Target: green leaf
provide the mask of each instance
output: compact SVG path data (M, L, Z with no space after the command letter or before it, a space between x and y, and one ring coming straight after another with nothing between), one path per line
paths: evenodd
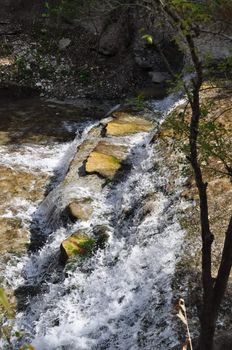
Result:
M153 43L153 36L148 34L145 35L144 36L143 34L142 39L145 39L148 44L152 45Z

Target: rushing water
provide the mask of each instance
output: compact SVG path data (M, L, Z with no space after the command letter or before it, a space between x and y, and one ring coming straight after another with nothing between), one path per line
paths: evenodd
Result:
M37 251L29 255L24 254L14 264L10 263L5 268L5 279L10 286L18 291L33 288L33 293L29 293L22 309L17 315L14 329L24 332L22 343L31 342L37 350L81 350L88 349L93 350L168 349L176 344L176 336L172 322L172 290L171 285L176 263L184 233L178 223L177 216L183 205L179 198L178 188L181 184L176 181L176 192L168 194L169 170L164 165L160 154L155 144L151 142L153 134L140 134L123 138L122 142L131 148L130 156L132 167L123 180L104 187L102 193L96 195L94 215L89 221L65 225L55 225L57 217L62 210L58 197L62 194L63 200L76 191L88 191L88 188L76 188L75 183L69 186L54 186L54 182L59 183L66 172L69 161L74 153L77 145L83 141L94 122L83 127L83 124L69 124L73 133L73 126L79 129L74 141L33 145L24 144L16 148L11 145L1 145L0 152L2 156L0 164L9 167L16 167L21 171L29 171L38 175L49 174L44 183L46 187L52 176L56 175L49 189L53 188L46 200L39 206L40 195L33 203L32 199L17 209L17 215L25 215L24 221L29 226L33 223L45 238L44 245ZM99 250L90 258L68 264L63 272L59 262L59 247L63 239L80 228L90 230L97 225L104 225L108 227L109 239L105 249ZM15 339L13 348L18 349L20 343ZM12 216L11 212L6 210L4 216ZM164 101L166 109L171 106Z
M11 271L9 277L6 271L7 263L13 270L17 263L22 264L21 256L25 255L28 243L30 239L32 223L39 204L49 190L59 182L67 169L68 163L76 147L80 135L85 127L92 119L88 117L88 113L75 107L43 101L37 99L1 102L0 111L0 281L4 288L11 289L15 282ZM17 271L15 280L20 280L20 275Z

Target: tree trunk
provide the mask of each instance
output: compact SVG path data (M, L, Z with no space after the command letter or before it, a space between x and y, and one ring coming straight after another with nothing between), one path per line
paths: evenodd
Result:
M215 330L215 322L216 320L215 315L212 304L212 300L208 300L208 305L203 305L202 316L201 314L200 321L200 327L201 327L199 343L199 350L212 350L213 348L213 342Z
M212 261L211 256L211 248L214 237L211 232L210 228L208 208L207 189L207 183L204 182L201 169L198 158L197 142L199 130L199 123L201 115L200 107L199 92L201 84L201 79L198 74L198 79L195 83L193 92L192 109L192 113L190 127L190 135L189 139L190 149L190 160L194 173L195 180L198 191L200 203L200 218L202 242L202 274L203 296L203 300L200 321L200 339L199 350L212 350L213 346L213 341L215 330L216 313L213 304L213 282L211 272Z
M174 30L179 30L186 41L195 71L195 77L191 79L192 89L183 83L184 88L190 104L192 113L191 114L189 141L190 151L190 155L188 158L191 164L194 173L195 181L198 191L200 203L200 218L202 242L202 278L203 296L202 309L200 319L200 327L199 350L212 350L216 323L217 318L220 305L224 296L230 273L232 264L232 216L226 234L221 261L215 285L214 284L211 271L212 267L212 245L214 237L210 230L207 191L207 183L204 182L201 165L199 160L198 147L199 122L201 117L200 98L199 94L203 79L203 69L201 60L195 45L194 39L199 33L197 28L186 25L186 22L170 3L169 1L159 0L155 0L171 21ZM169 71L169 64L164 56L164 61ZM229 176L231 171L227 169Z

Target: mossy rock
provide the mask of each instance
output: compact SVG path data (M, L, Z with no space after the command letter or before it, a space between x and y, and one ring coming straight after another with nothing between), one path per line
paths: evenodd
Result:
M86 164L86 172L89 173L97 173L104 177L111 179L113 179L118 170L121 168L121 164L120 160L116 157L112 155L104 154L99 152L93 151L88 158Z
M68 259L78 256L83 257L89 256L93 250L95 243L95 239L94 239L83 233L79 231L78 232L73 234L62 242L60 248L60 260L62 263L66 263Z
M142 132L148 132L152 130L153 126L152 122L140 117L134 116L130 114L122 112L119 112L114 115L115 118L107 124L106 129L106 134L109 136L123 136L137 133Z
M72 221L81 220L88 220L91 216L93 212L93 209L91 203L92 203L92 199L90 198L81 198L83 199L78 199L69 204L67 208L68 214L70 218Z

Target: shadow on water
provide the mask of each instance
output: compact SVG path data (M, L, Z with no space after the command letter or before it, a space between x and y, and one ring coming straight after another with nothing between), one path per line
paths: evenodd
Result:
M111 102L107 102L100 106L95 101L83 100L78 100L70 102L61 102L53 100L42 100L36 97L35 98L12 101L1 101L0 110L0 133L5 136L0 140L1 144L11 145L12 144L18 144L18 145L31 143L36 144L48 144L52 142L63 142L70 141L74 138L77 127L77 125L86 120L99 120L108 110Z

